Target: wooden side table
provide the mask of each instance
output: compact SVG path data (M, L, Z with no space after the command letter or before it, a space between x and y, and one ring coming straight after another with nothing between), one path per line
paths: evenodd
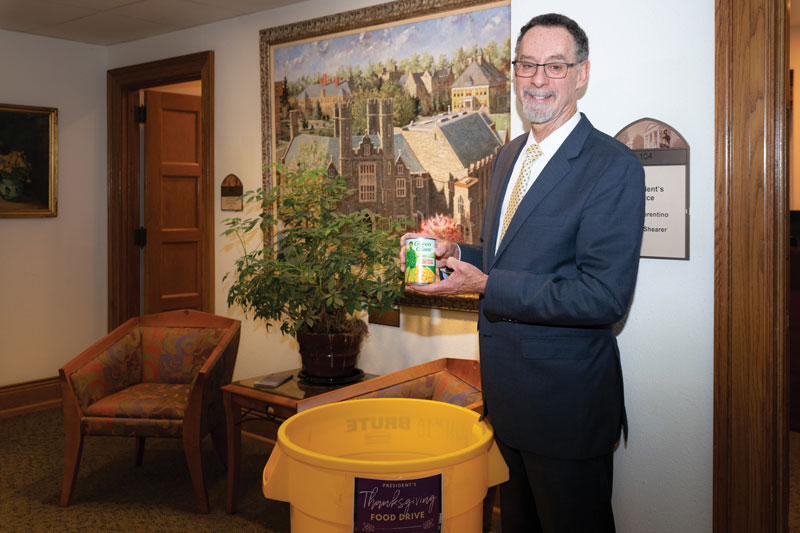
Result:
M366 374L356 383L337 385L306 385L297 377L301 369L294 369L276 374L290 376L290 380L276 388L268 389L255 388L254 384L261 376L231 383L222 387L225 412L228 462L226 509L228 513L235 513L237 504L239 485L241 454L241 432L243 423L252 420L272 420L280 423L294 414L314 406L335 402L373 389L371 381L376 375Z

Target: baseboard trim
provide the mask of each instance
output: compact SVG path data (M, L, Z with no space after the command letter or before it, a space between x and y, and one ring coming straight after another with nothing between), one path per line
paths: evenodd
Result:
M0 386L0 419L59 406L61 402L61 394L58 377L48 378L4 386Z

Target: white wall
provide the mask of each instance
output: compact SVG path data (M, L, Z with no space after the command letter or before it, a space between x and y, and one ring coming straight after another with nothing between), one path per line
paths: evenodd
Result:
M617 0L610 11L607 3L584 0L564 0L552 7L578 21L589 36L591 66L589 87L578 105L596 127L612 135L634 120L650 116L676 128L690 144L690 261L642 259L635 297L626 326L619 337L631 438L615 454L614 504L619 532L689 532L712 531L713 332L714 124L714 5L712 1L678 0L671 2ZM539 13L537 3L515 2L512 9L512 27L517 28ZM520 132L523 123L519 117L512 122L512 132Z
M588 90L579 105L597 127L612 134L634 120L649 116L669 123L684 136L691 145L691 248L689 261L643 260L634 303L620 339L631 435L616 453L614 501L619 532L711 532L712 500L713 265L714 7L712 0L677 0L667 3L650 0L618 0L612 9L591 0L564 0L553 7L578 20L590 36L592 68ZM105 70L205 50L215 50L215 189L227 174L235 173L248 189L260 185L261 144L258 30L373 4L370 0L312 1L155 38L104 48L0 32L0 102L60 107L59 218L0 221L0 385L53 376L60 365L104 333L106 321ZM477 358L474 314L404 308L400 328L373 326L359 363L366 371L382 373L443 356ZM246 321L235 377L240 378L298 366L295 341L265 331L262 324ZM240 317L238 310L228 310L222 276L231 269L237 250L222 237L216 237L216 312ZM538 3L512 0L513 41L520 26L537 12ZM523 120L513 117L512 132L523 132ZM224 229L217 196L217 235Z
M0 31L0 103L58 108L58 216L54 218L0 218L0 385L56 376L60 366L104 334L107 322L106 161L106 130L105 77L107 50L103 47Z

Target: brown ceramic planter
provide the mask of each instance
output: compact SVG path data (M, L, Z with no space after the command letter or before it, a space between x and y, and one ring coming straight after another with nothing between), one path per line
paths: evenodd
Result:
M303 369L308 376L328 378L345 377L354 373L362 339L358 336L343 334L324 334L298 333L297 336Z

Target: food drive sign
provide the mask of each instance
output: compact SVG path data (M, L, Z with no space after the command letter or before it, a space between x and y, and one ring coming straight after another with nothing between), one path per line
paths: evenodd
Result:
M442 525L442 473L433 476L411 479L379 479L354 477L354 518L353 529L354 533L404 532L415 531L427 533L440 533Z

